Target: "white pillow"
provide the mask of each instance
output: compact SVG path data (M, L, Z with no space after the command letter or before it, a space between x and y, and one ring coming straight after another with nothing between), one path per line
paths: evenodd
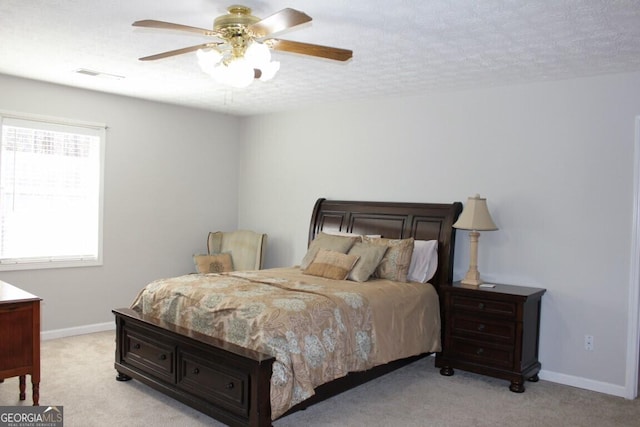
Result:
M413 253L407 276L407 280L417 282L426 283L433 277L437 269L438 263L438 253L437 249L438 245L438 240L431 240L427 241L421 240L415 240Z

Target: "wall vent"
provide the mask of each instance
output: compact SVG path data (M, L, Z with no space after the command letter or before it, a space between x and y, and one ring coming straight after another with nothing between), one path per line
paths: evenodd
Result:
M98 77L112 79L120 80L126 78L123 76L102 72L82 68L75 70L76 73L94 77Z

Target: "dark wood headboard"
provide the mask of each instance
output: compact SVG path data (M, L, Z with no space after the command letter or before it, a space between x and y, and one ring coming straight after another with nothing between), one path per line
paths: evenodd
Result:
M452 226L457 219L462 210L462 203L456 202L449 204L381 202L338 201L321 198L316 201L312 214L309 232L310 243L320 231L337 231L361 234L381 235L382 237L396 239L412 237L417 240L438 240L438 268L434 278L429 282L436 286L452 282L455 239L455 230Z

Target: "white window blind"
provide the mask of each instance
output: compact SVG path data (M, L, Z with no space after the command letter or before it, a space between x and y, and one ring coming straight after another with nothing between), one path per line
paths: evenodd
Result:
M82 126L0 116L2 130L0 138L0 269L50 268L102 264L102 184L104 128Z

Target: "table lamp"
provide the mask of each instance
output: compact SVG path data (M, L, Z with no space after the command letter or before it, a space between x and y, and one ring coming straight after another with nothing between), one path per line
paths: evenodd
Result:
M478 251L479 231L490 231L498 229L494 223L488 210L485 198L481 198L477 193L474 197L469 197L467 203L458 219L452 226L458 229L470 230L469 234L470 240L470 264L469 269L461 283L467 285L478 287L482 282L478 268Z

